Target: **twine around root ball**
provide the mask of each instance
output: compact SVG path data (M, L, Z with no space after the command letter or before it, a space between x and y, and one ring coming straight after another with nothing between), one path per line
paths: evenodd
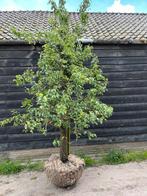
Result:
M79 179L82 175L84 168L85 165L84 160L83 160L78 157L74 155L70 154L66 163L64 163L60 160L60 156L58 155L51 155L49 159L45 163L45 169L47 176L50 181L51 182L57 186L60 187L64 188L67 187L74 185Z

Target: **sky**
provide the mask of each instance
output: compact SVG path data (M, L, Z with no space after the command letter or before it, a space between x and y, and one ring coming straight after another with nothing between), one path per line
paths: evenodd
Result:
M139 13L144 12L142 13L147 13L147 0L91 0L91 5L89 9L90 12L117 12L126 13L124 12L131 13L137 12ZM0 0L0 10L4 11L21 10L50 10L50 7L48 3L48 0ZM67 0L66 6L69 11L77 11L80 3L81 3L82 0Z

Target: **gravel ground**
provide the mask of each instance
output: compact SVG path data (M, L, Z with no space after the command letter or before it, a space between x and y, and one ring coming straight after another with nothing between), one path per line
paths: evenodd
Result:
M125 164L114 166L106 166L94 167L86 169L82 177L77 184L73 187L69 189L63 189L57 188L49 183L46 176L43 172L24 172L17 175L4 176L0 176L0 196L65 196L123 196L147 196L147 162L143 162L141 163L133 163Z

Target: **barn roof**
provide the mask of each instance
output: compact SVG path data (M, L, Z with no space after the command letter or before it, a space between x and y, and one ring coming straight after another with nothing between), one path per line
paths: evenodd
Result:
M96 43L147 43L147 14L127 13L89 13L89 23L88 21L87 31L83 34L83 38L91 39ZM48 23L48 19L52 12L42 11L0 11L0 41L3 42L18 41L16 37L11 33L11 27L15 27L19 30L25 30L33 32L43 31L49 28ZM72 27L79 18L79 14L76 12L70 12L70 19L71 25Z

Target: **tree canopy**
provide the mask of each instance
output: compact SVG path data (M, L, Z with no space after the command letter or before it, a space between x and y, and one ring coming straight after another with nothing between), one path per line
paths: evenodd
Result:
M112 113L112 107L105 104L101 101L101 97L106 90L108 80L102 73L97 56L93 52L93 47L89 45L83 45L81 41L88 21L88 14L86 11L89 6L89 0L84 0L79 9L79 19L75 26L71 28L70 21L70 15L66 9L64 0L59 0L59 4L56 4L54 0L50 0L51 7L53 12L51 17L49 20L49 24L50 28L46 31L38 32L34 34L25 31L21 32L13 28L13 31L17 37L26 41L30 44L35 44L40 41L43 42L42 50L37 65L37 70L34 70L32 66L21 75L16 75L15 82L17 86L28 85L25 90L30 96L30 98L25 98L22 102L22 107L25 111L21 113L22 112L14 111L11 117L0 122L2 126L11 122L16 126L22 124L27 132L33 132L37 130L45 134L49 125L57 128L70 129L75 134L77 138L83 133L87 133L89 137L95 136L90 132L85 130L92 124L102 124Z

